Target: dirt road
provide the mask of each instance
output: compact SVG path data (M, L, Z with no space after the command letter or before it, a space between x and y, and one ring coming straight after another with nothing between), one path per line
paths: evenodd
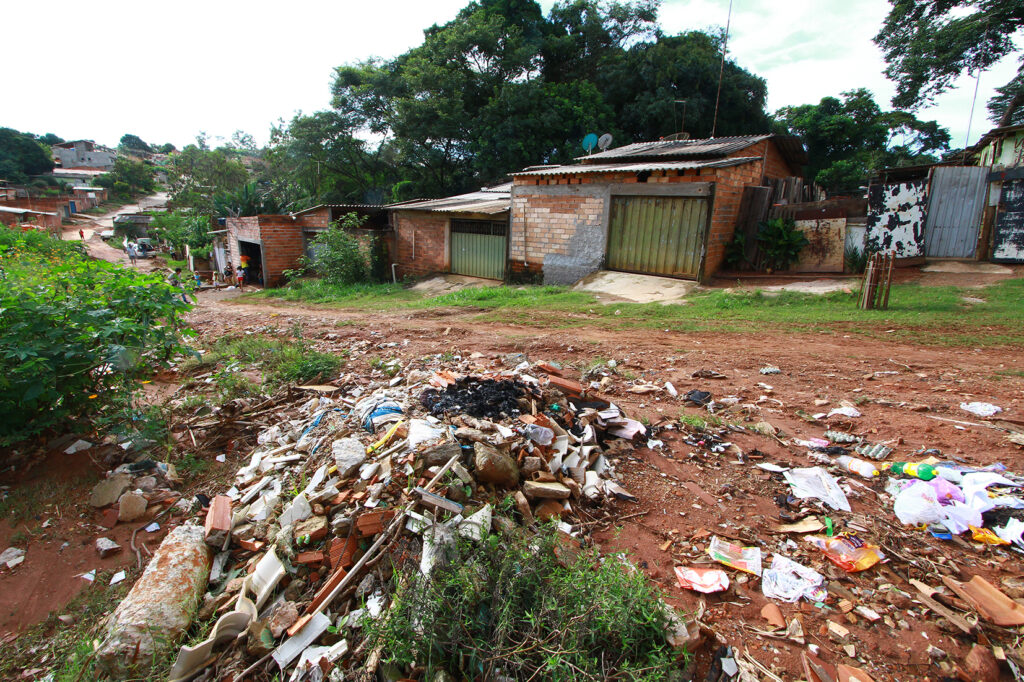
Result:
M441 352L464 356L477 352L496 359L508 353L527 353L531 359L561 362L576 379L580 370L604 358L619 364L606 395L630 414L658 428L664 448L640 448L619 467L623 485L638 496L638 503L619 503L612 516L631 518L598 535L605 551L626 550L675 604L691 612L706 606L708 623L727 641L747 648L761 662L798 679L802 646L790 640L765 638L752 630L769 628L759 611L768 602L752 577L734 573L734 586L723 594L703 595L679 589L673 573L674 566L712 564L704 552L711 534L765 547L765 563L772 561L770 547L825 574L835 591L845 590L854 606L866 606L887 619L877 622L827 606L779 604L787 619L800 619L807 642L820 646L827 660L866 667L878 679L919 679L950 671L950 662L963 661L972 645L942 620L911 604L909 577L936 586L944 573L965 578L982 574L994 584L1018 571L1019 563L983 544L955 545L898 523L887 501L880 506L881 483L847 479L853 514L834 514L835 530L849 529L882 546L890 563L851 575L823 560L821 553L796 535L788 537L773 530L788 508L776 501L789 492L781 477L753 466L760 461L786 466L814 466L806 448L793 445L791 439L821 437L827 428L841 429L895 446L890 460L919 459L921 450L938 449L941 459L979 467L1002 462L1012 471L1024 471L1022 449L960 408L961 402L982 401L1002 406L1005 418L1021 420L1024 403L1024 353L1019 349L940 348L874 340L842 334L743 334L610 331L581 324L577 329L549 329L472 321L473 311L451 309L374 313L294 305L243 302L224 294L204 300L189 319L201 334L246 333L300 335L319 350L340 352L361 339L377 345L372 357L412 360ZM683 441L689 436L678 420L681 414L710 418L706 412L664 392L636 396L624 388L639 381L660 385L669 380L682 395L691 389L710 391L714 397L736 396L748 407L723 418L749 428L760 421L772 425L790 444L750 432L725 434L749 456L744 462ZM846 400L863 416L810 420L800 416L830 411ZM825 636L828 619L851 631L848 642L836 643ZM705 368L722 373L722 379L695 379L690 375ZM771 364L782 373L764 376L759 369ZM947 660L927 652L930 645L949 655ZM893 584L904 593L885 591Z
M110 262L130 265L129 258L119 243L112 242L108 243L100 238L99 233L105 230L113 229L113 220L117 215L139 213L155 206L162 206L166 204L167 192L159 192L139 199L136 203L123 206L115 210L93 218L90 224L65 227L63 231L63 240L80 240L79 229L84 233L84 240L89 254L96 258ZM157 261L152 258L147 259L139 258L135 266L144 270L156 269Z

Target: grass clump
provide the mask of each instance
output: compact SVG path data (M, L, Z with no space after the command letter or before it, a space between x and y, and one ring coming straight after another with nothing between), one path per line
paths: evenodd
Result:
M677 673L677 652L666 643L665 631L670 619L668 608L644 575L616 557L599 558L595 551L584 551L568 566L558 562L555 551L566 544L556 529L548 526L538 536L488 535L478 544L460 541L426 579L413 568L406 574L396 574L397 591L392 595L392 607L378 620L363 621L372 645L382 645L389 662L399 666L419 665L427 668L427 679L442 669L459 678L486 679L602 680L606 679L671 680Z
M213 343L201 357L190 362L185 370L208 367L217 368L216 384L225 399L252 395L261 389L258 383L238 372L242 369L257 368L263 372L263 388L273 389L286 384L298 384L333 378L344 362L344 356L316 351L307 347L306 343L254 335L219 337Z

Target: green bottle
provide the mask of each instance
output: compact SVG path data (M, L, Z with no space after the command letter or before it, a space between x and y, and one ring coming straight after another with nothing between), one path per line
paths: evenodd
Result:
M922 464L903 462L895 462L890 465L889 469L890 473L916 478L926 481L934 479L938 473L933 465L922 463Z

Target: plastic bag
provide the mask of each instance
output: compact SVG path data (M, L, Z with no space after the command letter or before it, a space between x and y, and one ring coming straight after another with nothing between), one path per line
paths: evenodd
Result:
M674 571L681 587L703 593L711 593L720 592L728 589L730 583L728 575L720 569L701 568L677 566Z
M843 535L830 538L823 536L809 536L805 538L820 549L828 559L848 572L856 572L865 570L885 559L884 555L877 546L867 544L854 535Z
M762 578L762 591L766 597L792 603L797 601L802 597L814 602L823 601L827 596L824 577L812 569L778 554L774 554L771 567L763 571Z
M442 426L435 426L423 419L413 419L409 421L407 437L408 445L412 450L421 444L428 443L432 443L441 438L444 434L446 429Z
M792 488L793 496L802 499L813 498L821 500L834 509L850 512L851 508L845 494L834 477L821 467L812 467L810 468L798 468L784 473L785 478Z
M970 413L980 417L990 417L1002 412L1002 408L990 403L980 402L960 403L960 408Z
M927 482L921 481L915 481L897 494L894 503L894 513L901 522L906 525L925 525L935 523L942 523L946 518L938 499L935 488Z
M757 547L744 547L740 545L723 541L714 535L707 550L708 555L718 562L738 570L760 576L762 572L761 559L761 550Z

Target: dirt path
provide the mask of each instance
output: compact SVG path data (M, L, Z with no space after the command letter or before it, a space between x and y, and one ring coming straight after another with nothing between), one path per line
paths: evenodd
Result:
M441 353L498 357L515 351L580 369L598 358L617 360L622 374L659 385L670 380L682 395L692 388L710 391L716 398L733 395L756 406L742 423L767 422L791 438L820 437L829 426L861 434L873 442L892 442L897 449L890 460L921 459L913 453L938 448L942 458L980 467L1000 462L1016 473L1024 470L1024 454L999 431L985 427L958 406L961 402L982 401L1000 405L1007 419L1024 419L1024 351L1017 349L938 348L835 334L789 334L683 333L645 329L622 332L584 326L574 329L552 329L474 322L467 310L396 311L383 313L234 300L228 292L205 299L189 317L201 334L241 333L302 334L316 349L337 352L364 338L378 345L375 357L411 359ZM762 542L823 573L837 589L852 590L854 605L867 606L889 619L875 623L828 608L780 604L787 618L801 618L807 641L821 647L827 660L865 666L879 679L920 679L940 672L926 651L932 645L944 651L954 663L964 659L972 643L904 597L883 597L877 588L890 583L912 593L907 576L940 586L941 571L967 577L980 573L998 586L1000 578L1018 572L1019 562L976 542L967 550L898 523L887 503L879 509L881 485L852 481L848 486L854 514L833 516L838 530L845 522L861 529L861 535L890 547L891 563L860 574L848 574L824 561L820 553L797 536L789 539L772 531L782 512L774 498L789 491L781 476L683 442L677 420L680 414L708 415L662 392L655 397L625 393L626 378L619 376L606 394L633 416L672 428L659 434L664 450L641 448L620 469L624 485L638 495L638 504L621 503L617 515L640 515L599 536L605 550L627 550L677 606L693 611L706 604L709 621L724 639L747 647L759 661L799 679L801 645L757 636L750 628L768 628L759 611L768 602L754 582L734 573L734 586L721 595L701 595L679 589L673 573L674 566L707 564L707 538L715 533L749 544ZM786 466L813 466L805 448L786 446L754 433L730 437L744 452L761 452L767 461ZM796 414L828 411L842 401L854 402L863 416L808 422ZM826 620L836 620L851 631L848 651L825 635ZM692 372L711 368L725 375L723 380L692 379ZM766 377L758 371L767 364L779 367L783 373Z
M65 240L80 240L79 230L82 230L87 251L92 256L99 259L128 266L130 261L125 251L120 247L120 243L113 242L109 243L100 238L99 233L113 228L113 220L117 215L137 213L166 203L167 192L159 192L139 199L136 203L126 205L95 218L87 225L77 225L65 228L62 235ZM153 258L138 258L135 267L145 271L158 269L158 261Z

